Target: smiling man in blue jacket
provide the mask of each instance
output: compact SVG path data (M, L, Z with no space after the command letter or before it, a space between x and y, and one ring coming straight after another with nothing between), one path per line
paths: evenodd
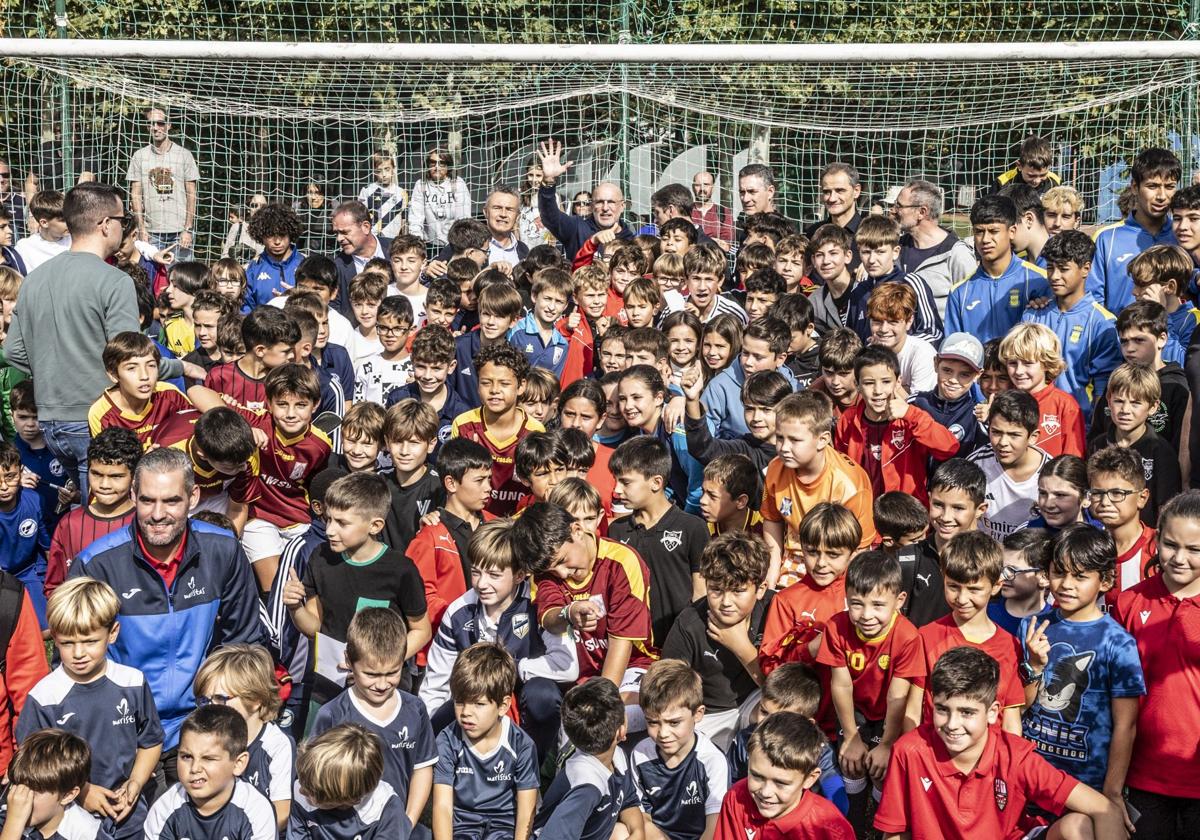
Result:
M170 775L175 770L170 755L177 746L181 723L195 705L191 683L209 651L228 643L266 644L265 628L261 620L256 585L239 542L233 533L186 517L200 498L189 457L179 449L159 448L144 455L134 473L135 522L89 545L70 566L69 577L87 576L110 584L121 600L119 637L109 650L114 661L142 670L150 686L164 730L164 764Z

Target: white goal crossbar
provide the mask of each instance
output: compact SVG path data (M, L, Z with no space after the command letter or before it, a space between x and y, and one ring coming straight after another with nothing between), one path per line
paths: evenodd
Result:
M715 65L719 64L784 64L933 62L1187 60L1200 59L1200 41L1132 41L979 43L711 44L512 44L340 43L75 39L0 38L0 58L55 59L148 59L286 61L327 61L461 63L570 63Z

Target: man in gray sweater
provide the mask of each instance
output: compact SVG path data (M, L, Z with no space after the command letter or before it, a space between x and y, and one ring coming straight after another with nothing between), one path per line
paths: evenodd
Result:
M69 190L62 209L72 240L71 248L31 272L20 288L4 350L9 363L33 378L39 421L50 449L67 470L77 470L80 489L86 500L87 447L90 439L87 418L89 407L110 384L101 357L108 339L119 332L140 330L136 294L131 277L106 261L120 248L129 219L120 192L113 186L87 182ZM178 376L183 368L177 359L160 365L161 377Z

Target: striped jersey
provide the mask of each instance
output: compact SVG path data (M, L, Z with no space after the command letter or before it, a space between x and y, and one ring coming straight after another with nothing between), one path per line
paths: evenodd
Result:
M266 402L264 379L255 379L246 374L235 361L218 366L210 370L204 381L203 385L232 400L236 405L249 410L261 410L265 408Z

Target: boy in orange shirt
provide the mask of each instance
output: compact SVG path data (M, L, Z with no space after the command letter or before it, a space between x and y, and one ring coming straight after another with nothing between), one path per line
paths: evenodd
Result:
M998 662L1000 667L1000 689L998 697L1002 711L1002 725L1005 730L1018 736L1022 734L1021 712L1026 701L1018 667L1023 657L1019 640L992 622L987 613L988 602L1000 591L1003 556L1001 545L981 531L971 531L952 537L941 556L945 596L952 613L919 629L925 657L926 673L931 673L940 656L948 650L965 645L983 650ZM922 676L914 681L909 694L905 728L910 730L932 719L932 698L926 690L928 681Z
M1037 446L1052 457L1068 454L1084 457L1086 443L1083 415L1076 399L1052 384L1065 368L1061 344L1055 333L1043 324L1021 323L1012 328L1000 343L999 358L1006 364L1013 387L1031 394L1038 403L1040 418Z
M807 512L823 501L845 505L858 519L861 529L860 548L867 548L874 542L876 535L873 519L871 482L863 468L832 447L833 411L829 397L819 393L806 391L785 397L776 407L776 429L778 456L768 464L765 478L762 510L764 535L771 553L771 566L767 580L768 587L779 588L793 582L798 576L785 551L789 536L796 533Z

